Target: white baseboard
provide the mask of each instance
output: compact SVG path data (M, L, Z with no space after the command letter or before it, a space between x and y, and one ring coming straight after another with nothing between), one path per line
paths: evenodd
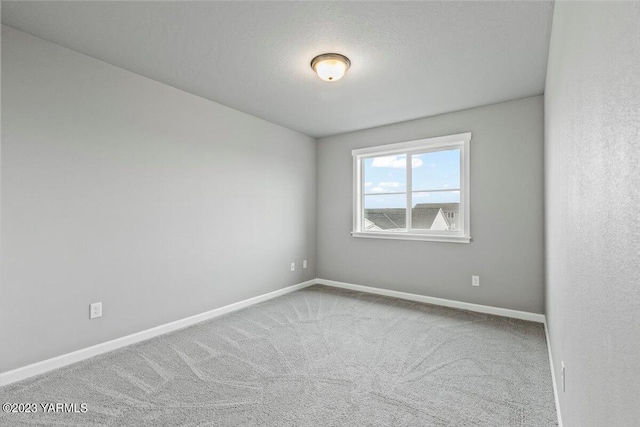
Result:
M546 339L547 344L550 367L552 379L553 387L556 408L558 423L558 427L563 427L563 426L559 401L559 393L555 374L554 365L552 354L550 336L548 330L548 326L545 317L544 327Z
M540 323L544 323L545 319L545 315L534 313L514 310L490 306L476 304L432 297L409 293L371 287L336 281L323 279L318 278L315 283L329 286L357 291L387 296L402 299L455 308L482 313L531 321Z
M0 387L87 359L88 358L136 343L214 318L297 290L310 286L316 283L314 279L271 292L192 316L129 335L52 358L6 372L0 373Z
M469 303L365 286L323 279L313 279L308 281L202 313L119 338L39 362L9 371L0 373L0 386L6 385L87 359L92 357L205 321L306 287L316 284L380 295L483 313L543 323L545 328L555 400L558 418L559 427L563 427L559 405L558 392L548 331L544 315L540 314Z

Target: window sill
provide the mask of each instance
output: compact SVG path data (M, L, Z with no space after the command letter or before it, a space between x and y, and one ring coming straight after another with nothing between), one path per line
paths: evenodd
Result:
M472 237L468 236L450 236L444 235L422 234L396 233L389 232L385 233L365 232L351 232L352 237L363 238L389 239L398 240L430 241L436 242L459 243L470 243Z

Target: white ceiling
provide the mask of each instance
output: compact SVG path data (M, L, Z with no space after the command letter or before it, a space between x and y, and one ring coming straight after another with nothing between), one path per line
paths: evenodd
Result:
M158 81L315 137L330 135L464 109L543 93L553 6L550 2L140 2L12 2L2 1L2 22L7 25ZM352 67L341 81L333 83L322 82L308 66L313 57L324 52L340 52L351 59Z

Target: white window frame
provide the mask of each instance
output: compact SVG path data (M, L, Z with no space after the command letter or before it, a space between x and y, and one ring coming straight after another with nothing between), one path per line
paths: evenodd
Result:
M352 151L353 161L353 228L352 237L431 241L440 242L470 243L471 239L470 228L470 152L471 132L458 134L358 149ZM417 230L411 229L412 195L411 181L412 173L412 164L411 155L416 154L422 154L427 152L442 151L448 149L460 149L460 203L461 229L456 231ZM406 155L407 167L407 186L406 190L407 200L407 231L366 231L362 228L364 211L363 207L364 195L364 180L363 161L370 158L390 156L393 155Z

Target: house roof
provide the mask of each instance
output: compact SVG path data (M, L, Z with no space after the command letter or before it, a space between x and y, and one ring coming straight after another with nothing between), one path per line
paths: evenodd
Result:
M414 206L414 209L436 208L440 208L446 212L459 212L459 203L419 203Z
M377 209L365 209L365 229L371 230L374 225L380 229L385 230L402 228L406 228L406 210L402 208L379 208ZM457 212L459 209L459 205L454 203L448 204L434 204L422 203L415 206L412 210L412 227L418 229L430 229L440 210L451 212ZM373 223L371 227L367 227L367 221ZM448 219L443 216L444 220L449 224Z
M430 229L440 210L440 207L430 207L428 208L416 206L412 210L412 227L418 229Z
M406 210L401 208L384 208L380 209L365 209L365 219L368 219L381 229L385 230L402 228L406 228Z

